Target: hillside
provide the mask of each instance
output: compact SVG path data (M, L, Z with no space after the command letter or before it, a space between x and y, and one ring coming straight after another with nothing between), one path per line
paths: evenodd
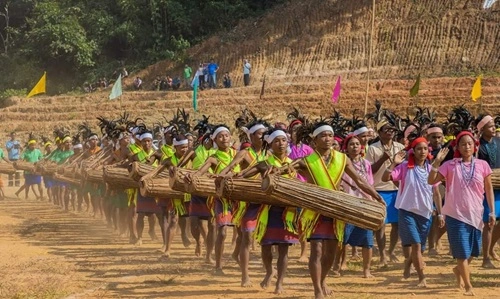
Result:
M283 120L288 110L295 106L312 116L327 115L335 108L350 115L356 108L362 115L366 89L366 77L371 20L371 1L291 1L286 5L277 7L260 19L243 21L230 32L215 36L189 50L193 66L212 57L220 64L221 72L230 71L235 88L200 91L199 113L192 114L195 119L200 113L212 115L212 119L233 124L234 115L245 106L264 116L273 113L274 118ZM418 73L422 75L419 104L434 107L442 118L452 106L465 103L476 111L480 107L469 100L471 87L477 74L484 73L482 106L484 110L493 113L500 113L500 26L499 3L487 11L481 10L479 1L464 1L424 0L420 1L386 0L377 2L371 82L369 89L369 109L377 98L384 106L405 114L413 103L407 94ZM120 101L107 101L108 91L80 96L39 97L31 99L12 99L14 105L0 110L0 129L5 132L13 130L43 132L50 131L56 124L72 126L85 120L92 121L97 115L114 116L121 110L126 110L134 116L144 116L149 123L160 120L162 116L177 108L191 108L191 93L187 91L169 92L142 91L138 92L126 91ZM135 74L144 77L147 86L156 75L180 73L181 67L165 60ZM241 61L248 57L253 67L251 87L242 87ZM329 101L333 85L339 75L343 76L340 103L334 106ZM258 100L264 73L267 78L264 99ZM377 91L376 82L381 86Z

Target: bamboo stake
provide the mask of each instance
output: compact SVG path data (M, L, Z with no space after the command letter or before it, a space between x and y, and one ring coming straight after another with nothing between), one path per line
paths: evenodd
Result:
M365 116L367 114L368 104L368 96L369 90L370 74L372 61L373 43L374 30L375 22L375 8L376 0L373 0L372 9L372 17L371 32L370 36L369 53L368 65L367 74L366 93L365 98L365 107L364 112Z

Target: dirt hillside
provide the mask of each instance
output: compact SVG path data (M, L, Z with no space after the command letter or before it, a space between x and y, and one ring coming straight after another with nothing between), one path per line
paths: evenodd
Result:
M192 91L158 92L149 90L155 75L180 74L182 65L163 60L126 79L124 84L130 84L132 78L137 75L144 78L146 90L136 92L127 90L119 101L108 101L109 90L79 96L67 95L52 97L41 96L29 99L10 99L11 106L0 109L0 130L4 132L16 130L24 134L30 131L48 134L56 124L71 127L86 120L96 125L95 116L115 116L121 111L128 111L133 116L143 116L149 124L161 120L163 115L169 116L177 107L189 109L193 118L209 113L214 121L232 124L236 113L246 106L261 115L272 114L275 119L282 120L293 106L300 108L304 113L314 117L331 113L334 108L350 115L355 111L359 115L363 114L366 91L366 76L371 25L371 1L302 1L292 0L272 10L260 18L243 21L231 31L210 38L189 50L190 64L194 69L198 62L213 58L220 64L219 81L220 87L222 72L228 71L232 74L234 88L200 91L199 96L199 112L192 111ZM445 117L451 106L465 104L474 111L480 110L495 114L500 112L500 24L499 3L489 10L482 10L481 1L409 0L377 0L371 80L368 89L368 108L372 109L375 99L381 100L384 106L405 114L416 104L435 108L439 117ZM470 101L470 91L476 76L484 73L482 104ZM252 81L250 87L242 87L242 58L248 58L252 65ZM340 74L342 89L339 103L333 106L330 101L333 86ZM409 91L418 73L422 75L422 81L418 99L409 97ZM266 78L264 98L259 98L264 74Z

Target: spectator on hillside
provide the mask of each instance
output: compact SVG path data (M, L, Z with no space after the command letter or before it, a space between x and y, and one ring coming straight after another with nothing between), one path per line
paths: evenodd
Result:
M178 77L176 77L172 79L172 89L174 90L178 90L180 87L182 83L181 79Z
M232 86L232 81L228 72L227 71L224 75L223 80L223 84L224 88L231 88Z
M128 76L128 72L125 67L124 67L121 72L122 78L127 78Z
M191 83L192 73L193 72L191 68L186 64L184 68L184 80L186 88L188 88L190 83Z
M207 68L208 69L209 81L209 87L212 88L216 88L217 84L216 83L216 74L219 68L217 64L215 63L213 59L211 59L210 63Z
M204 79L204 75L203 70L204 72L203 64L200 63L198 68L195 74L195 76L192 82L191 86L194 87L194 80L198 80L198 85L201 90L203 90Z
M250 78L251 66L247 59L244 59L243 62L243 74L244 86L248 86L250 83Z
M134 89L137 90L141 90L142 88L142 84L143 82L141 78L140 77L136 77L136 78L133 83L134 85Z
M162 81L160 76L156 76L156 77L153 82L153 89L157 91L163 90L162 89Z

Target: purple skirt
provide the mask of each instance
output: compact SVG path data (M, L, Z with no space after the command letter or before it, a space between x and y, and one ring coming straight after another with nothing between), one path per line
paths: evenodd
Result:
M189 215L192 216L203 218L207 218L207 219L212 217L210 210L207 204L207 198L198 196L192 195L191 200L189 203Z
M284 207L271 206L269 212L268 222L266 230L260 245L290 244L294 244L299 242L297 235L286 230L283 220Z
M143 197L139 192L137 195L137 210L136 208L137 213L161 213L161 209L157 204L155 199L151 197Z

